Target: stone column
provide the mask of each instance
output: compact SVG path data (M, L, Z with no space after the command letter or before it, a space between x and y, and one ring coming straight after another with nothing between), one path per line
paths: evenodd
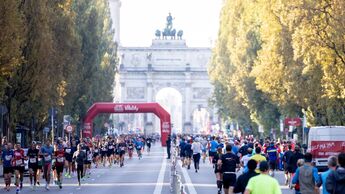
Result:
M120 97L121 95L120 100L120 101L122 104L125 100L126 96L126 89L125 82L123 81L120 82L121 88L121 92Z
M186 72L185 75L185 110L184 117L185 115L184 122L184 131L188 133L192 132L191 131L191 101L192 97L191 92L191 74L190 72Z
M126 94L126 86L124 80L121 80L120 83L121 88L120 91L120 103L124 103L125 102ZM122 129L118 129L122 131L120 132L125 132L123 131L125 127L126 122L125 124L125 114L117 114L120 116L118 116L120 124L119 124L121 128Z
M153 73L149 72L147 74L146 89L147 87L146 96L146 102L153 102L153 89L152 78L152 74ZM147 134L149 134L153 132L153 114L151 113L146 113L146 120L145 127Z

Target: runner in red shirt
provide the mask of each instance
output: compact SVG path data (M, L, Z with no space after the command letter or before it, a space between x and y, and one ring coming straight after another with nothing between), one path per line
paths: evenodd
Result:
M24 150L22 149L21 148L20 144L16 144L15 147L14 153L13 164L15 172L15 185L17 186L16 193L19 193L23 186L23 174L25 169L24 164ZM20 180L20 185L19 183Z
M55 163L57 178L57 184L61 190L62 186L62 175L64 167L65 160L65 156L64 147L60 144L59 146L58 144L58 149L54 154L56 160Z

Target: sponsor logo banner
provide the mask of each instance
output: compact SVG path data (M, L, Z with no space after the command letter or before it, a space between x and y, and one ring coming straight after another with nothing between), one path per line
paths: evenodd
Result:
M313 158L314 157L328 158L330 156L337 155L341 152L344 152L345 150L345 141L311 141L311 153L313 154Z

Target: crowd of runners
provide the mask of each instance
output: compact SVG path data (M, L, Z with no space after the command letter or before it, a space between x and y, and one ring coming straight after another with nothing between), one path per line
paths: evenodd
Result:
M68 178L76 177L79 186L81 186L82 181L91 176L91 168L97 168L100 166L112 168L115 164L122 168L125 164L125 154L128 154L129 159L133 158L134 151L141 160L143 151L146 147L146 152L150 153L151 145L159 140L159 136L127 135L121 135L117 137L108 136L103 138L95 138L91 139L87 138L82 139L74 138L72 140L57 138L52 145L52 140L47 140L43 143L33 141L29 148L24 149L18 144L14 144L10 143L4 138L1 145L1 161L3 165L3 171L5 187L5 191L10 191L13 178L16 190L16 194L22 190L23 186L24 173L29 173L30 185L32 190L41 185L41 178L44 182L44 186L46 190L50 190L51 180L54 179L52 183L62 189L63 177Z
M345 193L345 153L342 153L337 156L333 156L328 159L328 164L329 170L320 174L312 162L312 154L303 149L301 145L292 141L274 141L269 139L263 140L257 140L253 137L249 137L241 139L228 139L212 136L179 135L174 137L175 145L178 150L180 159L183 167L191 169L192 160L194 164L194 169L197 174L200 169L199 164L201 160L203 163L208 162L212 164L216 179L218 194L222 193L222 188L225 194L234 193L257 194L277 194L282 193L279 183L274 177L277 170L283 171L285 175L285 185L294 190L295 194L311 194L318 193L322 185L322 194L335 193Z
M284 171L286 185L295 190L296 194L318 193L319 188L322 184L323 193L345 193L345 153L336 156L330 157L328 161L329 170L323 173L319 173L312 163L312 154L303 149L300 144L290 141L257 140L252 137L240 139L228 139L212 136L174 135L168 138L167 145L174 145L178 152L183 167L191 170L192 162L196 174L200 169L200 162L212 164L218 193L239 193L254 194L258 193L275 194L282 193L278 182L274 177L277 170ZM90 177L92 168L104 167L111 168L116 165L122 168L125 164L125 155L128 154L128 158L132 160L134 152L140 161L144 148L149 155L151 146L160 139L156 136L120 135L121 136L87 139L74 138L70 140L57 139L52 143L49 139L44 143L33 141L29 148L24 149L18 144L12 144L3 139L1 150L1 160L3 167L5 190L10 191L13 178L17 194L21 191L23 185L24 173L28 173L31 189L35 190L37 186L44 185L45 189L49 191L51 183L62 189L63 178L75 178L80 187L82 181ZM40 183L42 178L44 183Z

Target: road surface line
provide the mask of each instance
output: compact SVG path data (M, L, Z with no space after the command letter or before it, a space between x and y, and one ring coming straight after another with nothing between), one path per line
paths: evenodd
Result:
M189 175L188 174L187 170L183 167L182 168L182 164L181 161L178 161L180 166L182 170L182 173L186 182L185 185L187 185L187 186L189 193L190 194L197 194L197 193L191 180Z
M159 174L155 188L154 193L155 194L161 194L162 189L164 181L164 177L166 169L166 160L164 156L163 157L163 161Z

